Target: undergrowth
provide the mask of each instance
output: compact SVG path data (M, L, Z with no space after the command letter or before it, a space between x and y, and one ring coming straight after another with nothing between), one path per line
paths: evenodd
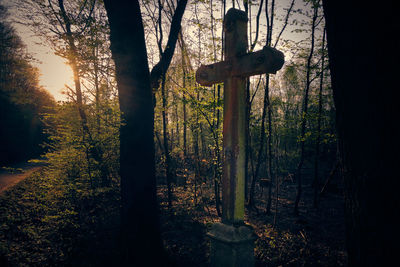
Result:
M84 190L59 177L49 177L47 171L42 169L9 190L0 197L0 265L21 266L65 265L84 266L98 266L110 261L110 257L115 255L117 230L119 222L119 197L118 186Z

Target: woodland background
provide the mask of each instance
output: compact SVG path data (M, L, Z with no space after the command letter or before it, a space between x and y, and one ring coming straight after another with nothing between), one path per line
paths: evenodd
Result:
M149 1L140 1L150 74L151 79L154 126L155 169L162 241L170 262L182 266L207 264L208 242L204 237L207 228L221 216L221 165L223 106L223 84L203 88L195 82L195 71L202 64L208 64L222 60L224 43L222 31L223 14L232 6L246 11L249 17L249 51L259 50L265 45L276 47L285 53L285 66L275 75L260 75L249 79L247 85L248 143L246 183L246 222L253 226L258 236L255 252L258 266L342 266L346 264L344 217L343 165L336 128L336 110L333 98L327 46L324 10L320 1L222 1L210 0L182 1L167 0ZM116 263L121 254L120 241L120 198L120 130L126 123L121 115L114 60L110 48L110 27L103 1L88 0L32 1L16 0L10 4L2 2L0 6L0 107L1 111L0 162L3 167L36 157L44 165L40 170L0 197L0 262L11 265L96 265ZM62 88L67 99L58 102L40 85L38 68L33 66L34 57L26 52L25 44L15 31L13 23L26 26L59 56L65 59L73 71L74 87ZM134 220L148 222L138 214L133 214ZM143 208L153 207L143 199ZM175 25L181 15L181 28Z

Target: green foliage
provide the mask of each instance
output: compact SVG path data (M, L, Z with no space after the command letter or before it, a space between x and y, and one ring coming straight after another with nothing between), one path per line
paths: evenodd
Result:
M47 114L46 119L47 124L52 126L49 130L50 135L48 144L49 150L45 155L45 162L49 164L47 170L51 172L53 176L64 177L70 181L72 185L77 186L76 190L85 191L88 184L93 191L94 188L108 186L113 183L119 183L118 171L119 153L119 137L120 115L118 105L115 99L102 105L97 114L92 114L87 111L88 119L89 135L82 130L82 124L75 103L64 103L57 106L53 114ZM88 105L87 110L92 109Z
M35 173L0 197L0 258L13 266L73 265L98 264L113 250L112 248L101 251L95 251L97 244L106 240L112 245L114 241L105 239L109 229L117 228L119 221L119 192L118 187L101 188L95 190L89 195L71 187L70 181L61 176L54 176L54 172L46 169ZM81 255L85 254L84 260Z

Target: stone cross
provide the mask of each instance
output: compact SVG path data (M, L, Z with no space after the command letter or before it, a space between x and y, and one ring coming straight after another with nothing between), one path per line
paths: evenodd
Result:
M222 224L215 224L208 234L211 239L211 266L249 266L253 264L249 258L253 258L253 231L244 225L244 207L246 136L245 132L246 122L246 78L253 75L268 73L275 73L284 65L284 56L282 52L270 47L265 47L258 52L247 53L248 44L247 35L247 16L245 12L232 8L227 13L224 21L225 45L225 60L211 65L203 65L196 71L196 80L200 85L207 86L217 83L224 82L224 110L223 133L223 165L222 188ZM231 245L240 243L248 245L241 246ZM226 244L230 244L227 248Z

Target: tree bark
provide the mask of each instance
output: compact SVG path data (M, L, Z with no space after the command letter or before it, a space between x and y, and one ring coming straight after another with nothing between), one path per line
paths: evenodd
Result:
M341 156L344 166L346 236L349 266L390 266L398 262L398 250L400 217L395 215L400 211L398 168L398 157L392 154L398 152L400 134L397 126L398 97L394 97L398 90L398 74L395 67L399 61L399 40L394 37L393 33L398 32L399 24L394 2L378 3L371 5L361 1L350 1L344 6L342 1L323 0L326 21L328 48L334 100L337 113L337 126Z
M125 265L131 264L141 266L146 265L151 266L157 264L157 260L162 252L162 245L159 224L158 205L156 197L156 181L155 176L153 128L154 116L150 79L142 20L139 3L138 1L118 1L104 0L110 26L111 49L116 68L116 77L118 86L119 100L123 124L120 129L120 165L122 210L121 215L122 260Z
M158 89L160 79L164 73L168 70L175 48L179 33L181 29L181 23L184 12L187 4L187 0L179 0L174 14L171 22L170 31L165 49L161 54L161 58L159 62L154 66L150 73L151 87L154 89Z

